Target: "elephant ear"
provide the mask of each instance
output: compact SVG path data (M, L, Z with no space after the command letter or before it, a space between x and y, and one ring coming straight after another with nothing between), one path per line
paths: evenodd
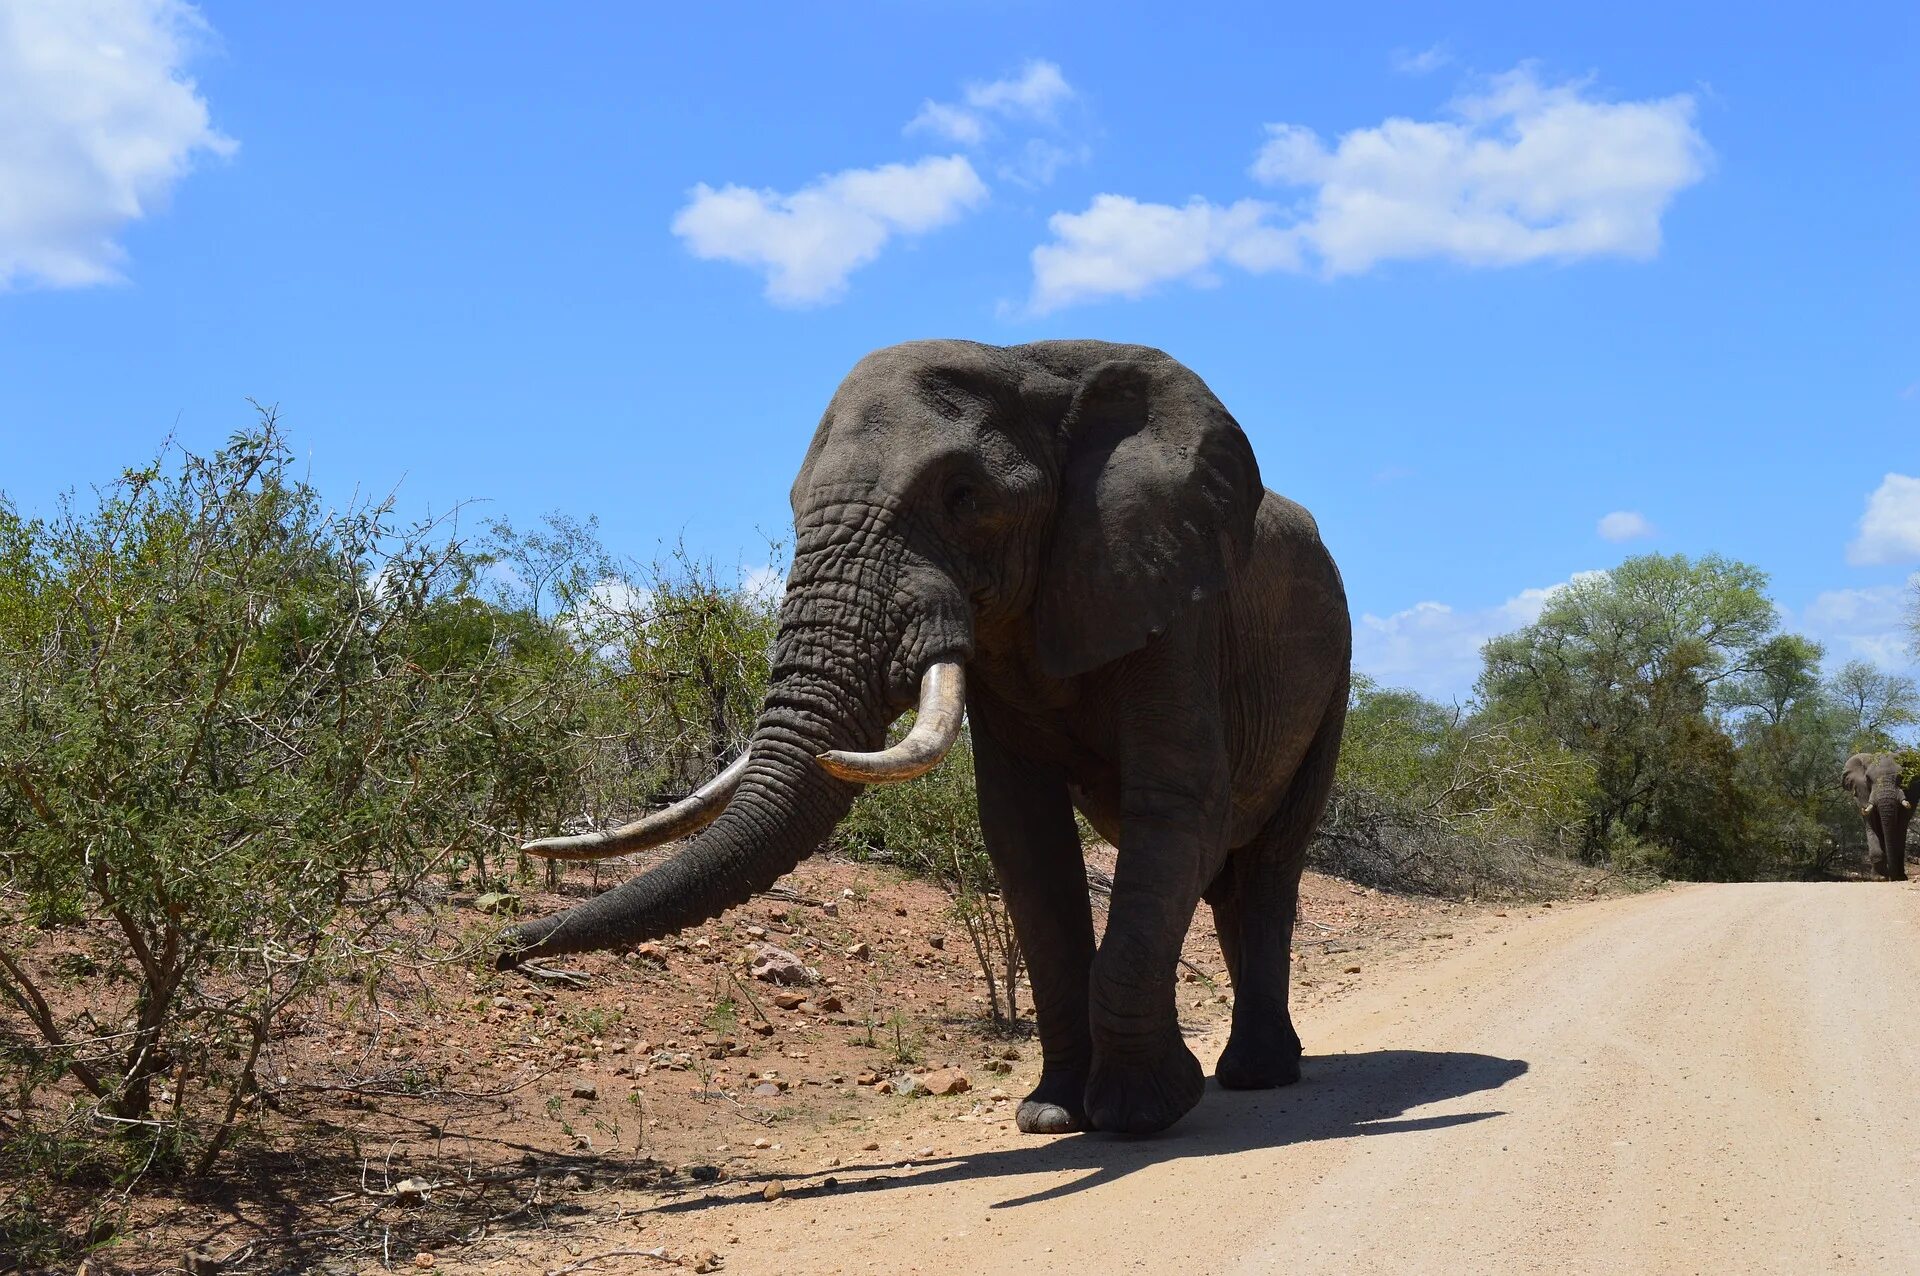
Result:
M1848 758L1844 766L1840 786L1863 803L1869 795L1871 785L1867 775L1867 768L1872 756L1864 754L1855 754Z
M1262 488L1256 460L1243 431L1197 375L1171 359L1117 359L1094 366L1082 380L1064 416L1061 490L1035 607L1036 640L1042 668L1054 678L1080 674L1142 647L1165 630L1183 609L1222 590L1251 547Z

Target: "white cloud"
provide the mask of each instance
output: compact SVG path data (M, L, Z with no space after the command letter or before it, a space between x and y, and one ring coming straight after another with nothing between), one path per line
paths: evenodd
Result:
M1438 43L1416 52L1398 48L1391 53L1390 61L1394 70L1403 74L1424 75L1449 64L1454 60L1451 52L1444 43Z
M1175 213L1218 206L1197 198L1182 210L1107 193L1082 214L1057 214L1050 222L1057 241L1035 250L1034 313L1106 295L1139 296L1141 276L1211 282L1209 267L1222 262L1256 273L1267 270L1316 271L1324 277L1358 273L1395 259L1443 259L1478 268L1597 256L1652 257L1661 245L1661 216L1676 193L1703 177L1709 151L1693 124L1693 101L1687 95L1617 103L1592 95L1586 83L1545 84L1526 65L1488 81L1485 90L1453 101L1447 119L1423 122L1398 117L1342 135L1330 149L1311 129L1275 123L1249 171L1256 181L1299 192L1287 220L1271 205L1243 199L1230 208L1250 211L1259 228L1224 241L1190 232L1169 242L1163 228ZM1091 222L1109 231L1091 247L1098 260L1079 261L1089 249L1069 235ZM1261 248L1239 258L1225 249L1251 239ZM1118 258L1136 262L1133 270L1105 270L1101 263ZM1136 244L1115 239L1130 232L1142 237ZM1195 244L1212 250L1195 263ZM1051 280L1079 280L1063 291Z
M1357 273L1391 259L1445 258L1476 267L1603 255L1650 258L1661 245L1661 217L1674 195L1703 177L1708 151L1694 124L1691 96L1611 103L1588 94L1585 83L1544 84L1524 65L1492 80L1484 92L1455 101L1451 120L1425 122L1399 118L1344 134L1330 150L1310 129L1275 123L1251 170L1257 181L1309 190L1310 213L1297 229L1327 275Z
M1916 573L1904 583L1823 591L1800 613L1796 626L1827 647L1830 664L1862 658L1886 669L1905 669L1913 663L1910 632L1905 625L1914 589L1920 587L1920 573Z
M1028 62L1018 75L988 82L972 82L963 87L962 105L926 100L919 113L907 124L905 132L930 132L967 147L980 145L993 129L988 117L1042 124L1055 124L1059 107L1076 96L1057 64L1042 59Z
M965 157L957 155L830 174L790 194L732 185L717 189L697 184L671 226L696 257L731 261L764 271L767 297L776 304L798 306L834 301L844 292L849 274L874 260L893 237L922 234L952 222L987 199L988 189Z
M1859 523L1859 534L1847 548L1847 560L1854 565L1888 564L1920 561L1920 478L1888 472L1879 487L1869 496L1866 509Z
M1603 538L1613 543L1654 536L1656 528L1638 511L1615 511L1607 514L1598 521L1597 532Z
M1444 702L1466 699L1482 669L1480 649L1488 640L1517 630L1538 620L1551 596L1567 582L1541 588L1529 588L1493 607L1462 612L1440 601L1422 601L1405 610L1383 617L1368 613L1361 615L1354 633L1354 667L1388 686L1408 688ZM1590 573L1580 573L1571 579L1579 580Z
M0 6L0 288L24 284L71 288L120 280L126 253L115 238L126 225L157 209L200 154L231 155L237 144L212 128L206 103L182 68L207 29L197 9L183 0L13 0Z
M1028 312L1042 314L1082 301L1108 296L1140 297L1160 284L1179 279L1204 286L1218 282L1213 268L1223 261L1254 273L1295 266L1298 254L1291 237L1267 223L1274 209L1258 200L1243 200L1225 208L1196 197L1183 207L1142 202L1120 195L1100 194L1083 213L1057 213L1048 220L1055 241L1035 248L1031 255L1034 279Z

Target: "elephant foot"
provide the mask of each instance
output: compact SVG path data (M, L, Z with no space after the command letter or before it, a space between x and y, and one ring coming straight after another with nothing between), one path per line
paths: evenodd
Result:
M1230 1038L1216 1065L1215 1078L1224 1089L1245 1090L1270 1089L1294 1084L1301 1079L1301 1048L1296 1040L1249 1043L1244 1033L1236 1031Z
M1020 1104L1016 1113L1016 1126L1023 1134L1062 1134L1083 1131L1089 1127L1084 1104L1087 1073L1083 1070L1044 1070L1039 1084Z
M1167 1128L1197 1105L1204 1091L1205 1075L1199 1061L1175 1033L1156 1059L1141 1062L1096 1058L1085 1089L1085 1111L1093 1128L1103 1131L1140 1135L1156 1133Z

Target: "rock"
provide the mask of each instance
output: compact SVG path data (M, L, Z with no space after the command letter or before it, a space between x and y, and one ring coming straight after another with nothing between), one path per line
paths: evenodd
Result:
M1003 1060L995 1058L991 1058L983 1062L983 1070L999 1075L1005 1075L1011 1072L1011 1064Z
M769 1202L777 1200L785 1194L784 1185L777 1180L766 1184L762 1194L764 1199Z
M590 1082L578 1082L573 1085L571 1091L571 1097L577 1099L592 1100L598 1098L597 1086Z
M829 901L822 905L821 911L827 917L836 919L839 915L839 908L837 902Z
M872 1086L881 1080L880 1075L872 1070L863 1070L856 1076L856 1084L863 1086Z
M395 1184L393 1188L393 1195L396 1202L405 1205L418 1205L429 1198L432 1186L427 1180L415 1177L407 1177Z
M778 1098L782 1092L779 1086L770 1082L764 1082L755 1086L750 1092L751 1096L765 1098Z
M748 970L752 977L766 982L789 985L809 983L810 979L807 969L796 955L769 944L760 944L756 948Z
M658 943L649 941L641 944L634 949L633 954L636 958L656 964L664 967L668 960L668 954L665 948Z
M937 1096L946 1096L964 1093L971 1088L970 1079L960 1069L948 1067L933 1071L920 1079L920 1083L928 1093Z
M692 1180L698 1182L711 1182L717 1180L721 1174L717 1166L705 1164L696 1164L683 1167L683 1172Z
M871 954L871 948L866 942L860 941L846 949L846 957L857 960L867 960Z
M904 917L908 915L908 910L903 906L897 906L892 910L896 916Z
M811 1004L815 1012L822 1014L836 1014L844 1012L844 1004L838 995L829 993L812 999Z
M222 1270L223 1264L214 1255L203 1249L196 1249L185 1252L182 1261L182 1268L192 1276L209 1276Z
M944 950L946 941L944 935L938 934L932 934L927 937L928 945L936 950Z
M774 994L772 1000L777 1008L790 1011L800 1008L807 1000L806 994L789 991L783 991Z
M1361 967L1357 965L1344 967L1344 973L1349 974L1356 974L1361 973Z
M721 1259L717 1253L711 1250L703 1250L692 1256L691 1261L691 1270L695 1273L714 1273L721 1269Z
M581 1191L591 1187L591 1178L587 1172L576 1169L568 1172L560 1177L558 1181L559 1185L570 1190Z
M474 902L476 908L488 913L510 913L519 911L520 902L517 896L504 892L488 892L477 897Z
M750 937L756 939L764 939L769 932L763 927L755 925L750 925L745 928L745 933Z
M434 1254L422 1251L415 1254L412 1260L413 1265L418 1268L427 1269L434 1267L436 1263L436 1258Z
M772 1141L766 1138L762 1137L754 1140L753 1147L757 1150L766 1150L772 1148Z
M1009 1061L1019 1061L1022 1057L1020 1052L1017 1047L1009 1046L1002 1050L999 1055L1001 1059Z
M773 1025L768 1022L760 1021L747 1024L749 1031L760 1036L770 1036L774 1030Z
M925 1087L921 1079L910 1074L902 1073L892 1077L881 1085L890 1085L890 1092L906 1096L910 1096L924 1092Z

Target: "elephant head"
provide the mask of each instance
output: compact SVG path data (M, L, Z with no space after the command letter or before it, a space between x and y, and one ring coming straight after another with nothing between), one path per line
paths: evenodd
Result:
M1905 840L1916 800L1920 798L1920 776L1901 786L1901 760L1895 753L1862 754L1847 759L1840 784L1853 797L1867 826L1870 859L1875 872L1892 879L1905 879Z
M1193 372L1153 348L1071 340L1004 348L957 341L920 341L883 349L863 358L839 386L813 436L791 492L796 541L776 638L769 691L745 755L681 804L609 833L531 843L535 853L579 858L624 853L695 834L673 859L574 909L517 926L500 961L631 944L706 921L764 889L822 843L863 785L911 778L937 762L960 728L965 668L977 651L1013 652L1047 679L1068 679L1143 646L1194 601L1220 590L1249 547L1263 488L1249 444L1232 418ZM911 736L883 751L888 724L917 701L922 712Z

